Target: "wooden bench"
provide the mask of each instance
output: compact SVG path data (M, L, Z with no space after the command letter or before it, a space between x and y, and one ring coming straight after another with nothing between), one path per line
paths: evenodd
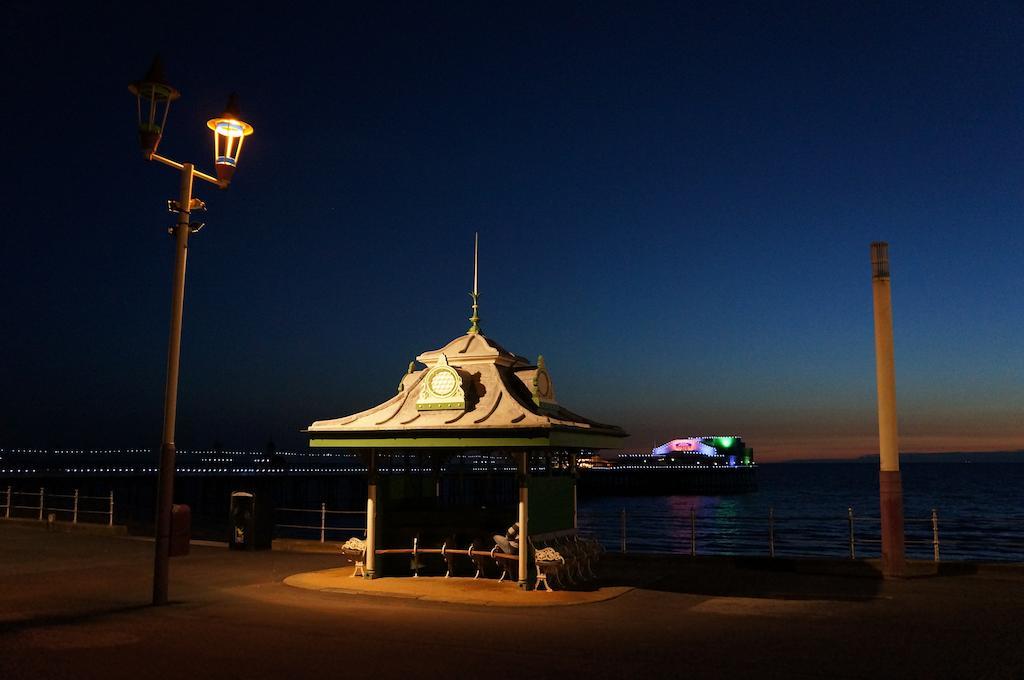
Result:
M467 549L449 548L445 541L440 548L420 548L418 538L414 538L412 548L385 548L375 550L375 554L383 556L396 556L407 555L412 559L413 578L418 577L421 566L418 556L439 556L446 561L446 569L445 578L451 577L453 569L453 562L455 557L466 557L472 562L476 569L473 579L480 578L483 572L484 560L488 558L494 561L495 565L502 570L499 580L503 580L510 572L510 565L514 567L518 562L518 555L501 553L497 545L490 549L477 549L473 543Z
M581 537L576 529L558 531L529 536L530 547L533 552L537 575L534 590L553 590L552 583L562 586L562 580L571 585L597 578L593 566L599 559L604 550L600 543L593 539Z
M579 536L575 529L528 536L529 548L533 555L537 576L534 588L538 590L553 590L553 585L572 585L597 578L593 566L599 559L604 550L597 541ZM445 579L452 575L454 559L464 557L471 561L475 568L474 579L481 578L486 560L491 560L501 572L498 581L514 575L518 568L519 554L502 552L498 545L479 549L473 544L464 549L448 547L447 542L443 542L440 548L420 548L418 537L414 537L411 548L383 548L375 550L375 554L381 556L409 556L412 560L413 578L418 577L422 565L419 560L419 556L440 556L446 563ZM363 560L359 559L352 577L363 572ZM551 551L558 554L551 559L537 559L538 552L543 556L552 556ZM345 553L351 560L357 558Z
M361 575L365 576L365 557L366 551L365 542L360 541L355 536L341 546L341 553L353 562L355 566L354 570L350 577L354 577L357 575ZM361 547L352 544L353 541L359 541Z

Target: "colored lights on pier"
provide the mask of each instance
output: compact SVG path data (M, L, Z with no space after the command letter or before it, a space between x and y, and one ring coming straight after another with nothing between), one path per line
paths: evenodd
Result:
M741 465L746 466L753 464L752 450L744 448L742 438L735 436L722 436L717 435L675 439L654 448L649 456L652 460L661 463L668 461L680 462L677 458L700 456L711 460L712 464L733 467ZM620 460L631 456L635 458L648 457L643 454L625 454L619 456Z
M664 456L678 452L691 452L706 456L713 456L718 455L715 448L704 443L701 438L690 438L686 439L675 439L652 450L652 455L657 456Z

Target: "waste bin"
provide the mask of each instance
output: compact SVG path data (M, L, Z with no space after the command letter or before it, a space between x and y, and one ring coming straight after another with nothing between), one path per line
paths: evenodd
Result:
M184 556L189 554L190 544L191 515L190 506L181 504L173 504L171 512L171 524L169 554L171 557L178 556Z
M231 535L229 539L229 548L239 550L262 550L271 548L273 528L273 514L269 501L256 497L252 492L236 491L231 493L229 518Z

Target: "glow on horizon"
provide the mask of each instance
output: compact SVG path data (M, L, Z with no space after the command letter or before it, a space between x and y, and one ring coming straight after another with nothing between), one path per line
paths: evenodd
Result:
M750 440L755 450L755 459L759 462L779 462L809 459L834 460L853 459L878 454L878 435L836 437L829 440L792 437L781 439ZM1024 451L1024 445L1019 438L1000 436L982 439L975 437L954 438L928 435L900 437L900 453L971 453Z

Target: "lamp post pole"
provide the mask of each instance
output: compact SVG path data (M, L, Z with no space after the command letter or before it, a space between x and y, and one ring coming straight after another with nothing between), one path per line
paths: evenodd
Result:
M163 429L161 444L156 508L153 605L164 605L168 600L169 566L176 451L174 441L186 264L189 237L194 227L196 231L203 225L194 226L190 220L192 210L205 210L203 202L192 197L193 182L196 177L226 190L236 169L244 138L253 133L253 127L241 119L236 95L232 94L222 115L207 121L207 127L213 132L216 177L197 171L192 163L180 163L156 153L164 130L170 103L180 97L180 93L166 81L159 56L143 78L130 84L128 89L136 97L139 141L144 158L172 167L180 172L180 189L178 202L169 201L169 208L178 214L177 222L171 231L175 238L175 256L164 402Z
M168 602L169 562L171 523L175 470L175 430L180 348L187 251L190 232L190 207L192 202L193 166L190 162L182 164L177 223L174 228L175 242L175 265L174 269L164 406L163 428L159 471L153 594L153 605L162 605Z

